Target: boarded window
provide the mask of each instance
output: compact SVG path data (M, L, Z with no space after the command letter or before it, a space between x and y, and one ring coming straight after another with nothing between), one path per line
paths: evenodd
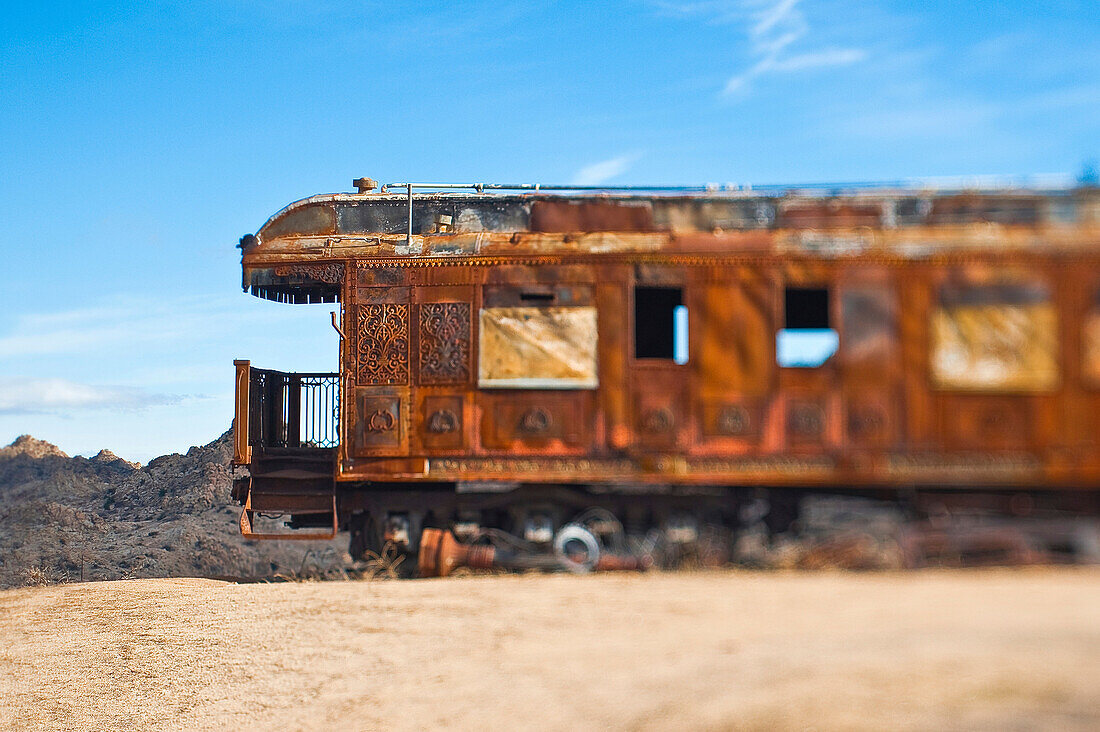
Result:
M931 331L931 368L934 385L940 388L979 391L1040 392L1056 389L1059 383L1057 314L1046 286L1039 282L987 285L948 284L941 288L938 307L932 312Z
M595 389L598 385L597 362L597 316L595 307L497 307L481 309L480 314L479 359L479 388L496 388Z
M845 287L841 295L841 316L845 343L841 356L845 365L852 366L884 367L895 356L896 340L896 297L893 289L885 284L857 284Z

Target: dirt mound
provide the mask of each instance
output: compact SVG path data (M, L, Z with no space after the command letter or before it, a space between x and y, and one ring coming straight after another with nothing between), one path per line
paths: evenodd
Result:
M341 563L347 540L301 543L244 541L237 528L238 508L231 504L231 432L227 432L206 446L193 447L186 453L159 457L144 466L124 460L105 449L93 458L69 457L49 443L25 435L0 451L0 588L65 580L182 576L221 576L260 578L301 572L304 564Z

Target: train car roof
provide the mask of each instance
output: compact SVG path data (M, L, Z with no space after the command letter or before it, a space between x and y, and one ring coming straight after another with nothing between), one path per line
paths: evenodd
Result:
M785 186L603 187L483 184L377 184L369 179L358 179L359 192L316 195L294 202L271 217L256 233L241 238L244 286L258 296L299 303L336 299L331 287L307 277L301 282L273 273L296 263L353 259L392 264L493 257L547 256L592 257L618 255L788 253L809 256L859 256L870 251L905 257L926 256L929 252L991 250L1095 251L1100 248L1100 188L1043 182L960 181L934 185L915 181L878 184L821 184Z

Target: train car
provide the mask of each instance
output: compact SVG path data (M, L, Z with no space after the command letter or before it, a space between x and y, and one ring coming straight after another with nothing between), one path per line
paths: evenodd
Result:
M339 373L290 374L236 361L235 461L246 475L235 483L243 535L255 538L318 538L349 530L353 556L391 546L416 555L424 529L447 529L459 538L499 529L533 546L547 546L580 512L594 507L630 534L691 543L707 525L735 535L747 507L766 497L768 527L781 532L795 517L798 496L817 491L913 499L933 493L1012 506L1049 504L1096 512L1100 472L1100 195L1096 188L870 186L589 189L541 186L389 184L359 178L356 192L319 195L292 203L241 240L244 289L255 296L288 303L332 303ZM286 514L283 531L259 531L256 515Z

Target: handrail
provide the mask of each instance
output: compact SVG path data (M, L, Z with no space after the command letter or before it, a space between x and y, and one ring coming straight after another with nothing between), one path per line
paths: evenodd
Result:
M1027 176L1001 176L995 175L949 176L872 181L831 181L776 184L731 183L698 185L597 185L575 184L394 182L382 185L379 190L382 194L393 188L406 190L411 194L412 189L429 190L472 190L478 193L501 190L514 191L590 191L719 193L724 192L748 193L752 192L771 193L806 191L828 192L888 190L958 192L1021 190L1070 191L1084 184L1065 174L1038 174Z
M598 185L574 185L526 183L518 184L476 183L421 183L406 182L402 183L386 183L379 190L384 193L391 188L400 188L408 190L410 186L414 189L429 189L446 190L455 189L482 192L489 190L573 191L625 191L650 192L665 191L704 192L724 189L717 186L675 186L641 185L614 186Z
M304 378L322 378L337 377L341 374L337 372L287 372L271 369L261 369L253 367L250 369L252 373L258 373L269 374L277 376L290 376Z
M325 449L337 447L339 440L339 374L331 372L286 372L248 367L247 376L248 381L247 398L238 395L238 412L243 409L247 416L241 418L242 434L246 434L250 449L261 452L285 449Z

